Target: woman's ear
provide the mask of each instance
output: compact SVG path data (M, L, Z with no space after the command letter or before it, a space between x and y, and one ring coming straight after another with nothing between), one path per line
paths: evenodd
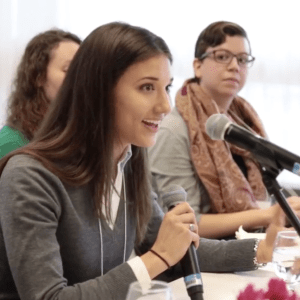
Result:
M197 58L195 58L193 62L194 74L196 78L201 78L201 71L202 61L201 61Z

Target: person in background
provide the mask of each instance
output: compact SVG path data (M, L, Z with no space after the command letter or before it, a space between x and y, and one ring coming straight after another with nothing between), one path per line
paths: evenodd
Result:
M63 299L78 299L100 300L125 299L129 284L137 280L146 283L160 275L167 280L173 280L183 275L179 262L192 242L196 245L202 271L223 272L253 270L261 263L271 260L275 237L285 215L277 208L277 215L269 229L266 240L259 242L255 239L234 241L224 241L201 239L200 246L197 223L193 209L184 201L164 215L151 191L146 148L154 144L160 122L170 111L169 89L172 81L170 66L173 58L164 40L146 29L116 22L103 25L94 30L82 43L70 65L60 91L31 143L3 157L0 162L0 299L46 300ZM300 214L300 201L293 197L290 201L296 213ZM135 248L137 256L131 257Z
M11 151L25 145L32 139L34 134L39 127L47 111L50 104L55 98L58 91L62 83L70 63L79 47L81 39L72 33L57 29L46 31L35 36L27 45L17 70L12 91L9 98L9 106L8 115L5 126L0 131L0 157L4 156Z
M237 24L230 22L220 21L211 24L200 33L195 47L194 72L194 78L186 80L176 95L175 106L170 114L163 122L157 136L157 143L149 149L149 157L153 188L156 193L161 194L168 190L171 184L177 184L183 187L187 193L187 200L196 213L200 236L210 238L232 238L241 224L245 230L251 231L261 227L266 228L270 223L277 209L276 205L263 209L259 209L257 200L265 201L268 196L262 179L259 162L247 151L220 140L211 140L207 134L205 126L208 118L213 114L219 113L226 114L231 121L261 136L266 137L264 128L256 112L250 104L238 94L245 84L249 68L254 62L249 41L245 30Z

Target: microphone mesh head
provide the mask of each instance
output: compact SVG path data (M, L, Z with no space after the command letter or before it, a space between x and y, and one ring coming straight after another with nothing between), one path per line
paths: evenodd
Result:
M187 195L186 191L180 186L175 184L171 184L173 185L170 185L167 191L167 192L164 193L161 198L164 206L168 208L168 210L173 206L186 201Z
M231 123L231 122L225 114L212 114L208 119L206 123L206 132L212 140L222 140L224 139L224 135L227 128Z

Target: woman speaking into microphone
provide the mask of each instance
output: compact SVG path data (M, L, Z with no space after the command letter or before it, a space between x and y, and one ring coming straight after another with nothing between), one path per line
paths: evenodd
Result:
M69 67L64 81L53 104L31 142L22 148L10 153L0 160L0 215L1 227L0 244L1 256L0 299L44 300L67 299L111 300L116 299L125 299L129 284L136 280L146 282L162 274L170 281L183 275L179 262L193 242L201 262L202 271L224 272L256 269L257 263L270 261L273 249L274 235L284 217L279 209L277 223L273 226L267 240L257 244L256 240L224 241L201 240L199 248L198 228L194 212L188 203L181 203L164 215L151 192L145 149L153 145L162 119L170 112L169 91L172 80L170 68L172 56L164 40L146 29L121 23L109 23L94 30L82 43ZM132 258L134 248L137 255Z

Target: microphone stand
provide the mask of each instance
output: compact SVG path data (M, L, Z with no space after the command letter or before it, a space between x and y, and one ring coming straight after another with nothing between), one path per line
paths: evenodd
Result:
M261 165L262 177L265 185L270 195L274 195L275 199L278 203L286 215L290 222L293 227L294 227L300 237L300 223L298 218L292 210L287 201L282 191L282 189L276 179L276 178L279 174L279 170L269 167L267 167L262 164Z

